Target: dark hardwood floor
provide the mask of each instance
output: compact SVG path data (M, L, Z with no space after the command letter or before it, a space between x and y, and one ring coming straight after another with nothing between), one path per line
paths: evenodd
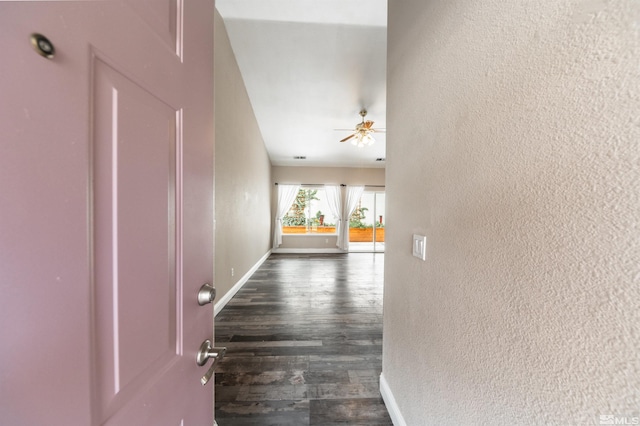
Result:
M371 426L392 424L379 392L379 376L381 372L382 328L383 254L352 253L340 255L271 255L237 294L217 316L215 330L217 346L227 346L228 352L216 370L216 420L220 426L261 425L325 425L346 424Z

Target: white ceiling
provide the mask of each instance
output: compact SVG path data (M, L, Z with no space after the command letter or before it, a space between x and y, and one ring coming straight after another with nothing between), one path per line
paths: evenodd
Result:
M387 0L216 0L216 6L224 20L254 111L273 165L292 166L384 167L384 162L375 162L376 158L385 158L386 136L382 133L374 134L376 141L373 146L361 148L338 142L352 132L333 129L352 129L361 119L358 113L363 108L368 109L367 119L373 120L376 128L386 128L386 42ZM294 160L293 156L306 156L307 160Z

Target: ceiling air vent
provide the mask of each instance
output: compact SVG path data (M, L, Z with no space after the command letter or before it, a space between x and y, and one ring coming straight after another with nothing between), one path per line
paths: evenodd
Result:
M386 158L378 158L374 161L378 162L382 162L386 161Z
M307 157L305 156L294 156L293 159L296 160L306 160Z

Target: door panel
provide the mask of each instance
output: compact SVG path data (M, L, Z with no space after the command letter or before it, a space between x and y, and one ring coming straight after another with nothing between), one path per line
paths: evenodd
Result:
M213 336L213 305L198 307L195 294L204 282L212 282L213 270L213 0L141 2L109 0L97 2L0 2L0 37L7 60L0 62L0 144L0 318L2 322L0 354L0 424L95 425L200 425L213 424L212 387L202 387L199 380L207 368L195 365L195 354L202 341ZM41 32L53 42L57 52L52 60L35 54L28 40L31 32Z
M128 3L160 38L166 46L175 51L176 55L182 57L182 33L181 35L182 22L183 0L128 0Z
M96 57L94 65L93 115L94 131L93 178L95 270L96 301L93 322L96 326L97 352L101 369L98 378L102 408L105 412L115 396L128 387L137 388L162 370L182 352L177 334L182 332L177 316L176 260L175 233L176 143L177 111ZM136 393L134 388L127 393Z

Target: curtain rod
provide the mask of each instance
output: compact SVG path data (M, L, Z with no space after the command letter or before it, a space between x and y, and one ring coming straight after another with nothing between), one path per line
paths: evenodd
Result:
M324 186L328 184L318 184L304 183L300 183L302 184L297 184L295 185L308 186ZM339 185L343 187L347 186L348 185L342 184ZM275 184L276 186L280 184L276 182Z
M298 184L296 185L307 186L324 186L328 184L319 184L301 183L303 184ZM365 187L374 188L385 188L385 185L364 185ZM341 187L345 187L348 185L344 184L340 184ZM276 186L280 184L276 182L275 184Z

